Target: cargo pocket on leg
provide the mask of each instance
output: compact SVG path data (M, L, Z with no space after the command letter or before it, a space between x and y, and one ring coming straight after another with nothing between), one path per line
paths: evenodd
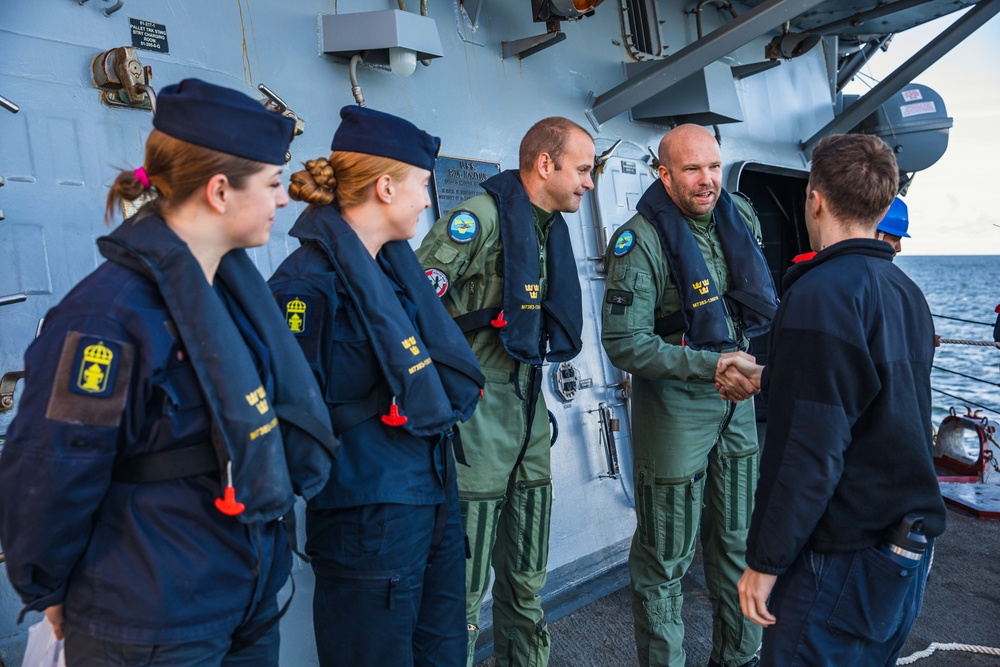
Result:
M481 497L477 496L460 500L462 521L470 549L471 555L466 565L467 571L467 587L469 592L480 593L488 583L491 557L495 543L498 523L503 503L503 496L485 496Z
M640 543L655 550L657 542L657 536L654 505L653 478L652 473L647 470L643 470L638 473L636 488L636 503L637 521Z
M682 557L694 549L694 543L703 495L705 470L701 469L690 477L680 478L656 478L653 486L654 506L660 508L663 521L657 532L663 544L660 550L660 559L665 562L670 562Z
M744 531L748 529L753 510L753 503L756 484L758 457L759 447L750 451L737 454L728 454L723 457L723 468L725 476L725 505L726 525L729 531Z
M524 572L544 572L547 564L552 492L551 480L547 478L529 482L519 481L515 483L515 501L518 505L518 526L519 540L517 550L517 570Z

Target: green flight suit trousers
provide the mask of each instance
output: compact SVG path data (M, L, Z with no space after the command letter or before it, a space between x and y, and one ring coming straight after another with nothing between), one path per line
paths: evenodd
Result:
M472 556L466 567L467 596L466 605L469 640L468 665L472 667L476 640L479 635L479 615L489 581L491 563L495 574L493 589L493 616L494 650L497 667L544 667L548 662L549 636L539 593L545 584L552 496L550 457L550 432L544 398L540 393L536 402L533 423L527 424L527 401L520 397L529 395L528 370L522 366L517 385L511 381L510 373L485 368L486 384L483 397L472 418L459 426L469 467L457 465L460 504L464 527L470 543ZM528 442L522 459L517 462L527 435Z
M734 404L720 398L709 382L655 381L635 376L632 414L634 471L637 524L629 558L634 623L639 664L643 666L680 667L684 665L681 580L693 560L696 536L700 527L706 581L713 610L713 660L725 666L741 665L751 659L761 644L762 629L742 616L736 585L745 568L746 541L758 472L759 452L752 400Z

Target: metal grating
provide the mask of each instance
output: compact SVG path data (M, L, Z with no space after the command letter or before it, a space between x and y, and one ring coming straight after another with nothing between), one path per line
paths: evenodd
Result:
M656 11L655 0L624 0L622 6L622 16L625 35L625 42L633 58L637 60L643 60L649 58L658 58L662 56L662 44L659 31L659 23Z

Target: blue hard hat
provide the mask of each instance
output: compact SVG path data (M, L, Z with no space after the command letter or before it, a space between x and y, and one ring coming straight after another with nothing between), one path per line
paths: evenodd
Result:
M878 223L877 230L885 233L894 235L899 237L910 238L910 236L907 232L908 226L908 213L907 206L903 200L897 196L892 203L883 219Z

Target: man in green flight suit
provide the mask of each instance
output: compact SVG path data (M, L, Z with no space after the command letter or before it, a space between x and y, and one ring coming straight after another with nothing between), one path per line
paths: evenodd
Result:
M721 188L721 154L714 136L699 125L684 125L667 132L659 146L658 178L639 199L637 214L615 233L606 252L607 281L603 310L602 343L614 366L633 374L632 432L637 523L629 558L634 624L640 665L684 666L681 580L691 563L700 526L706 580L713 609L713 645L709 667L756 666L762 631L741 614L736 584L745 566L745 544L758 470L759 451L752 401L732 402L721 398L715 384L725 387L730 397L747 398L757 390L734 373L717 374L720 360L745 355L749 337L766 331L777 304L771 276L761 251L759 222L749 203Z
M537 122L521 140L518 170L507 170L481 184L486 193L465 201L435 223L416 253L449 313L463 329L487 379L483 396L473 417L459 428L467 465L457 466L461 514L472 554L466 569L469 644L468 665L472 665L479 628L480 608L487 591L490 563L494 569L493 604L494 647L497 666L544 667L548 662L549 636L538 593L545 584L552 494L548 413L541 391L541 362L569 360L579 352L582 315L580 287L567 226L560 213L577 211L586 192L593 188L594 144L587 131L567 119L554 117Z

